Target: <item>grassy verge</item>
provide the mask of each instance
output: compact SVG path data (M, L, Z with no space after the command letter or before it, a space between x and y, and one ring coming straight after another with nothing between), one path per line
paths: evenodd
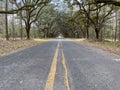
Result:
M0 40L0 55L5 55L5 54L10 52L13 51L17 50L17 49L29 47L35 45L45 42L51 40L49 39L36 39L34 40L12 40L8 41L4 40Z
M78 43L82 43L86 45L90 45L90 46L102 49L106 51L108 51L112 53L114 53L120 55L120 42L115 42L106 40L102 41L89 40L83 39L72 39L70 40L74 41Z

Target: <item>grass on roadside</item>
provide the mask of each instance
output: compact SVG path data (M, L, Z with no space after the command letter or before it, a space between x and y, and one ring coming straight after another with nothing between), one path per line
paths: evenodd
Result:
M51 39L36 39L34 40L10 40L8 41L4 40L0 40L0 55L2 55L10 52L13 51L17 50L17 49L29 47L35 45L45 42Z
M79 43L83 43L83 44L92 46L98 48L102 49L106 51L107 51L120 55L120 42L115 42L106 40L100 41L93 40L81 39L71 39L71 40Z

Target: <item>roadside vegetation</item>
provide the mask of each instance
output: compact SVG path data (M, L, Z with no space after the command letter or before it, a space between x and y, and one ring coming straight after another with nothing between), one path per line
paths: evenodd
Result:
M73 39L67 39L70 40L79 44L82 44L90 46L97 48L99 48L105 51L106 51L120 55L120 42L115 42L111 40L105 40L101 41L90 39L75 39L71 38Z
M120 55L120 2L116 0L79 0L74 0L74 2L69 1L71 0L66 0L66 1L69 5L71 8L71 13L72 11L71 18L71 19L67 20L70 22L68 22L71 26L72 27L71 32L73 34L67 34L74 38L79 38L77 39L72 39L73 41L82 43L106 50ZM80 38L85 38L83 39L78 39ZM77 9L77 10L74 9L78 8Z
M0 40L1 44L0 42L0 55L3 55L8 53L13 52L17 50L21 50L23 48L30 47L35 45L40 44L49 40L51 39L42 39L28 40L22 40L18 39L16 40L10 40L8 41L4 40Z

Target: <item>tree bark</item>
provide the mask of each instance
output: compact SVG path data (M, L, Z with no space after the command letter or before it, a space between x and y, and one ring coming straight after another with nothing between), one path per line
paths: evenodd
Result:
M89 26L90 22L88 18L87 19L87 23L86 34L86 38L89 39ZM88 1L88 15L90 18L90 1Z
M86 33L86 38L89 39L89 28L87 26Z
M120 20L119 22L119 29L118 38L120 42ZM120 13L119 11L119 15L120 17Z
M23 38L23 30L22 19L20 19L20 24L21 28L20 33L21 41Z
M14 20L14 15L13 13L12 20L12 32L13 40L15 40L15 26L14 23L15 25Z
M5 23L6 35L6 40L9 40L8 29L8 16L9 15L5 14ZM7 12L8 8L8 0L6 0L5 9Z
M29 23L27 26L26 24L26 29L27 37L28 41L30 38L30 31L31 25Z
M99 32L98 28L95 28L96 38L98 41L99 37Z
M114 41L118 40L117 39L117 33L118 31L117 32L118 26L117 28L118 24L117 26L118 21L118 17L117 12L116 10L116 23L115 34Z

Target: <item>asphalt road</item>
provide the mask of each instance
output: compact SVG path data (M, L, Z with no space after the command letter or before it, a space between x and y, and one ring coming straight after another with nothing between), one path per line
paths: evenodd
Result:
M40 44L14 53L5 56L1 56L0 59L0 90L120 90L120 56L95 48L81 44L79 44L69 41L62 39L56 39L51 41Z

